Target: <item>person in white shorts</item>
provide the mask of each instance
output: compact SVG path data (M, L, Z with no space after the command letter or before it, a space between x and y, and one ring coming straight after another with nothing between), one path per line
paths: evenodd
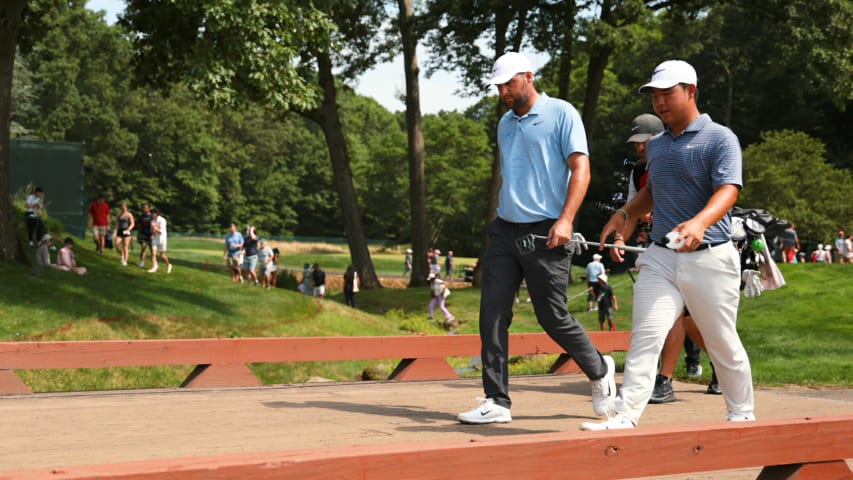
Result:
M157 256L159 251L160 258L167 264L167 273L171 273L172 266L167 255L167 222L165 218L160 215L159 210L155 208L151 210L152 218L152 268L147 271L151 273L157 272L159 267Z

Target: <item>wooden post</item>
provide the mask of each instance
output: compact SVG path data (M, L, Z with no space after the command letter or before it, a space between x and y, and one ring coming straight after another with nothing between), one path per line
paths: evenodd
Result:
M853 473L845 460L836 460L835 461L819 462L802 464L782 465L771 466L763 468L756 480L848 480L853 479Z
M444 358L421 358L419 359L403 359L397 366L389 377L389 380L426 380L449 379L455 379L459 378L457 373Z
M0 395L10 395L33 394L32 390L11 370L0 370Z
M577 374L584 373L570 355L566 354L561 354L550 368L548 373L553 374Z
M261 386L262 384L246 365L242 364L202 364L204 365L197 365L184 382L179 386L183 388L209 388L230 387Z

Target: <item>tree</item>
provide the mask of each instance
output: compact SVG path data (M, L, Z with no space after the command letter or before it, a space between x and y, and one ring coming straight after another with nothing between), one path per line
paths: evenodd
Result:
M569 102L572 72L572 62L574 58L575 29L579 10L586 7L574 1L558 1L556 2L547 2L542 6L541 21L532 23L532 43L538 50L547 52L555 59L556 71L557 97Z
M413 252L412 269L409 286L422 286L427 284L426 278L429 267L427 263L427 234L426 199L424 161L424 140L420 107L419 75L420 71L416 53L419 37L415 22L413 0L398 0L398 26L402 43L406 84L406 126L408 141L410 207Z
M408 173L409 166L406 160L406 136L404 128L405 120L402 115L389 112L373 99L360 96L348 89L344 89L340 98L342 121L347 127L346 133L356 190L360 204L364 209L367 238L381 239L391 244L407 243L413 234L410 224L411 216Z
M126 128L127 119L135 117L139 105L126 74L130 57L130 46L119 29L107 26L101 16L79 4L41 2L40 22L50 27L39 35L32 34L25 58L32 71L38 112L27 119L33 136L45 141L85 142L86 146L85 166L86 170L86 192L92 197L103 192L110 201L126 198L131 191L122 164L124 159L133 157L137 149L137 136Z
M27 120L33 117L38 111L32 73L21 55L16 55L11 96L11 111L10 115L11 123L11 137L16 137L30 134L32 130L26 126Z
M825 146L822 142L804 133L786 130L762 133L762 141L751 146L744 151L744 186L738 202L743 207L768 209L773 215L795 223L801 238L822 241L834 237L833 232L845 227L850 228L849 222L853 215L853 207L849 200L849 194L853 189L853 174L848 170L836 168L827 163Z
M314 109L300 112L320 125L325 135L332 163L336 188L339 194L352 262L359 274L364 288L382 288L375 272L367 245L362 213L357 200L337 98L336 76L333 71L335 65L343 68L342 77L351 78L361 73L374 64L379 52L373 48L373 35L379 30L384 13L383 4L380 0L363 1L354 3L343 0L330 0L324 5L325 12L337 27L327 37L305 45L303 56L313 58L322 95L319 105ZM337 43L347 45L347 49L332 50Z
M26 0L11 0L0 3L0 262L11 262L16 259L18 252L18 243L16 237L11 205L9 155L12 84L15 61L18 32L21 26L23 10L26 5Z
M762 131L790 129L805 132L822 139L829 146L828 157L835 165L853 166L850 154L849 132L853 122L847 108L853 105L853 62L850 55L850 46L853 42L853 3L842 0L738 0L716 4L706 16L699 19L699 35L707 39L691 59L700 74L700 99L713 117L721 119L739 135L744 146L758 141Z
M140 33L134 38L137 51L137 77L162 87L185 81L192 90L216 105L240 105L254 100L279 111L294 110L319 123L325 135L353 263L358 270L365 288L381 287L370 259L361 214L355 194L344 135L337 104L337 88L333 71L335 58L346 75L358 73L371 64L370 47L372 36L382 18L381 2L320 2L325 13L313 7L285 0L246 4L223 3L214 0L152 4L149 0L130 0L121 23ZM337 39L346 41L347 49L335 49Z
M581 115L589 139L593 138L596 131L596 115L599 97L606 70L610 64L611 55L618 45L626 40L626 26L635 22L643 15L645 8L644 2L640 0L602 0L594 2L600 13L598 18L588 21L584 30L587 46L588 60L586 86Z
M437 115L427 115L424 119L425 147L427 155L426 164L429 174L425 179L428 193L427 210L428 223L431 227L430 245L441 246L442 250L455 250L457 254L476 255L482 248L482 233L485 229L488 205L487 188L491 173L492 149L485 126L457 112L441 112Z
M221 215L220 207L222 203L220 183L223 176L222 171L228 163L223 159L227 143L221 139L222 129L220 116L211 116L203 104L194 100L192 94L181 88L176 88L168 99L156 91L138 92L132 96L138 115L127 121L138 140L138 148L130 155L120 157L118 171L111 179L98 169L93 176L111 188L112 199L132 199L151 203L167 216L175 231L215 231Z

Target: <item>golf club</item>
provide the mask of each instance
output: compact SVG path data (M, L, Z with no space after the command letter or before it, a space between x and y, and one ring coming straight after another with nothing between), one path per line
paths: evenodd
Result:
M590 246L602 246L605 248L613 248L636 253L643 253L646 249L642 247L629 246L625 245L621 246L611 244L586 241L582 234L576 232L568 243L574 243L583 246L586 250ZM525 255L533 252L536 248L535 241L538 239L543 240L547 240L546 236L532 234L528 234L517 239L515 243L521 255Z

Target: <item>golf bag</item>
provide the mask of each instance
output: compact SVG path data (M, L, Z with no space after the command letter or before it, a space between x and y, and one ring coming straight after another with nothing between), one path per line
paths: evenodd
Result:
M732 210L732 239L740 255L741 265L741 288L747 297L758 296L764 291L779 288L785 284L784 278L773 260L766 237L774 238L782 233L791 223L775 217L766 210L760 209L745 209L735 206Z

